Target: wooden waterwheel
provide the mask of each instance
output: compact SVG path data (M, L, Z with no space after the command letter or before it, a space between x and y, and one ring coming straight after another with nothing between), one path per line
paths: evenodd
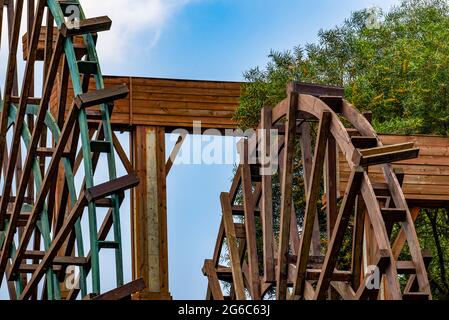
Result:
M273 108L267 107L262 110L260 130L280 129L279 159L279 172L280 203L274 205L273 176L259 174L258 165L249 163L247 155L253 153L247 139L242 140L241 161L229 192L221 194L222 219L213 258L205 261L203 271L208 279L207 298L215 300L232 299L241 300L250 299L257 300L274 297L281 300L364 299L432 299L426 269L427 259L423 258L412 218L401 187L404 177L400 170L393 169L391 163L417 157L419 152L411 143L384 146L367 118L343 98L343 89L295 83L288 86L288 98ZM293 203L294 177L298 172L302 175L305 204L303 210L297 210ZM339 161L347 162L350 173L344 194L339 194ZM370 168L382 169L384 183L372 183ZM267 133L256 147L264 152L270 144ZM341 251L350 253L349 266L342 264ZM301 170L293 164L299 153L301 158ZM317 210L325 211L324 223L318 219ZM325 208L317 208L323 194ZM316 127L316 137L310 133ZM328 230L319 229L324 224Z
M78 0L0 0L0 24L5 15L8 22L8 44L1 48L9 53L1 98L0 147L1 194L0 205L0 277L3 289L7 286L10 299L74 299L88 296L95 297L101 295L99 253L101 249L112 249L115 254L115 266L107 265L107 272L115 271L117 288L123 285L122 247L120 224L120 207L126 190L136 185L139 181L132 172L118 179L114 151L115 139L110 122L115 100L126 97L129 89L124 85L105 88L96 49L97 33L111 29L111 21L108 17L86 18ZM108 180L97 185L95 177L98 160L101 154L105 155L108 164L101 169L107 172ZM67 284L68 268L74 266L80 270L71 287ZM25 68L18 68L17 56L23 35ZM35 92L34 79L42 75L42 92ZM50 101L53 90L58 92L58 101ZM100 209L105 210L104 220L98 222ZM28 11L26 23L22 23L25 7ZM81 182L77 183L74 178L81 173ZM87 226L80 221L86 215Z

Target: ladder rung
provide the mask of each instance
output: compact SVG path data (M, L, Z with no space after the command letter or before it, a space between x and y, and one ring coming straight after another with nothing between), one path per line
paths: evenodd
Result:
M234 205L232 208L232 212L234 216L244 216L244 206L240 205ZM255 216L260 216L260 212L259 208L255 208L254 211Z
M75 28L70 28L64 23L61 27L60 31L63 36L67 37L79 35L110 30L112 23L110 18L106 16L91 18L83 20L79 22L79 27Z
M33 97L28 97L27 100L27 104L30 105L40 105L41 101L41 98ZM20 97L16 96L11 96L11 103L14 104L19 104L20 102Z
M362 149L373 148L377 147L378 142L377 139L378 138L366 136L352 136L351 139L352 143L356 149L357 148Z
M40 265L36 264L21 264L19 267L18 272L21 273L34 273L34 272L38 267ZM55 265L51 268L55 271L58 272L62 270L62 266L58 265Z
M36 152L36 156L43 157L52 157L55 150L56 149L50 148L37 148ZM63 157L67 157L71 154L67 152L64 152L62 156Z
M113 206L113 202L111 198L103 198L95 201L95 203L96 207L103 208L111 208Z
M32 250L28 251L25 251L24 256L23 254L23 259L41 259L45 256L45 252L43 251L39 251Z
M94 75L98 73L98 66L97 62L89 61L79 61L77 62L78 66L78 69L80 74L90 75Z
M101 111L93 110L86 110L86 114L88 122L89 121L101 121L102 119L102 115Z
M70 265L77 266L84 266L88 264L88 259L84 257L70 257L67 256L63 257L55 257L54 262L53 260L53 265L62 266L72 266Z
M382 208L381 210L383 218L386 224L391 224L400 222L404 222L406 219L406 210L402 209L394 208Z
M114 241L98 241L98 245L100 249L118 249L119 247L119 246L118 242Z
M99 185L88 189L86 192L86 199L90 202L95 201L99 199L108 197L109 196L126 190L132 188L137 185L138 185L139 181L138 177L133 173L125 176Z
M94 106L105 103L109 103L119 99L123 99L128 95L129 91L127 85L118 85L107 88L89 92L82 94L76 97L75 102L79 109L86 108Z
M90 143L91 151L95 153L110 153L111 151L111 143L107 141L91 141Z
M61 256L57 256L59 257L55 257L53 261L53 265L64 266L74 265L75 266L83 266L87 264L88 263L88 259L84 257L77 257ZM23 256L23 260L30 259L39 259L39 260L43 259L45 255L45 251L41 251L29 250L31 251L26 251Z

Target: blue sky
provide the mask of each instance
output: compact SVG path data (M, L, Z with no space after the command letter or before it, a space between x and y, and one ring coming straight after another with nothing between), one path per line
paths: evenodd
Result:
M100 35L98 45L103 74L116 75L212 80L240 81L244 71L256 66L265 66L270 49L280 50L290 49L297 45L315 41L318 31L339 24L355 10L375 5L386 9L399 2L395 0L318 0L312 1L290 0L133 0L125 3L121 0L80 0L88 17L107 15L113 20L112 31ZM204 299L207 281L200 271L205 258L211 258L221 215L219 196L221 192L229 190L233 169L232 165L197 166L180 165L173 168L167 180L168 208L170 280L170 291L175 299ZM129 204L124 204L122 211L122 225L126 279L131 281L131 268L129 232ZM106 290L113 287L113 270L102 274ZM103 268L113 261L113 256L108 253L102 253ZM6 50L1 51L0 71L3 76ZM127 135L120 135L121 143L126 147L128 143ZM0 298L6 297L4 284L0 290ZM167 149L173 145L167 136ZM119 167L122 175L125 170Z
M115 10L115 0L111 0L112 13L108 12L108 8L92 3L92 11L100 11L111 16L114 24L107 39L118 42L103 44L104 38L99 37L100 57L105 57L102 64L104 74L193 79L240 81L244 71L255 66L264 66L267 61L267 55L271 49L279 50L290 49L297 45L315 41L318 31L341 23L352 11L376 5L386 9L399 2L394 0L329 0L307 1L289 0L279 1L257 0L219 0L171 1L168 9L154 6L163 12L163 17L154 23L144 19L139 21L140 27L130 27L126 36L118 35L118 30L132 22L132 17L125 17L125 11ZM219 202L220 192L229 190L232 174L232 165L213 166L181 165L173 168L167 182L168 194L169 249L170 275L170 289L174 299L204 299L206 287L206 281L201 272L203 260L211 257L221 216ZM141 0L141 3L158 2ZM127 49L126 54L121 48Z

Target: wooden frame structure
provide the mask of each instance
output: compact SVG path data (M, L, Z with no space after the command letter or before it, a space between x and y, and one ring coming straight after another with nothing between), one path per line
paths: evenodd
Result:
M5 282L11 299L127 299L132 294L139 299L169 299L167 234L166 177L173 164L165 155L165 134L179 128L191 130L196 121L205 129L236 129L237 125L232 118L240 97L241 83L122 77L103 77L95 47L98 33L110 29L111 21L106 17L86 19L78 0L0 0L0 20L6 15L8 21L9 53L0 117L0 171L2 175L0 206L0 276ZM289 88L289 98L273 109L265 108L262 113L261 129L284 128L283 119L287 119L280 146L282 193L280 231L278 239L273 234L272 177L257 175L257 167L245 162L239 167L230 192L221 196L223 215L213 259L205 261L203 270L209 281L208 298L262 299L275 286L277 298L308 299L328 297L330 286L344 298L431 299L425 268L429 256L420 252L413 225L420 207L448 204L449 193L429 193L426 187L438 180L443 185L449 185L439 174L449 175L445 162L414 180L409 178L416 169L426 172L428 161L434 161L433 156L409 165L400 162L405 172L395 170L391 163L416 157L419 151L406 141L393 141L399 137L378 137L367 120L342 98L342 89L294 83ZM133 283L123 284L121 231L119 211L127 189L131 189ZM292 201L292 171L295 142L298 137L303 161L307 203L304 225L299 235L296 222L297 214ZM334 271L343 236L351 214L355 217L351 271ZM106 293L100 288L100 249L112 249L115 254L116 289ZM320 242L317 205L322 174L325 174L328 245L325 257ZM377 265L384 276L381 289L368 290L362 285L364 272L370 264ZM17 55L21 31L20 27L25 2L28 14L26 34L22 38L25 66L20 89L18 81ZM43 61L43 89L41 94L35 94L36 61ZM95 184L101 155L106 156L108 181ZM66 271L74 266L79 268L78 286L68 288ZM130 153L123 149L114 131L130 131ZM219 259L225 239L229 250L231 267L220 266ZM71 8L80 12L79 28L71 28L66 20ZM406 241L411 249L411 261L396 261ZM262 257L258 257L256 229L259 218L262 228ZM389 238L393 223L401 222L402 229L392 246ZM405 291L399 289L396 274L411 274ZM319 134L315 142L311 137L311 122L319 123ZM220 280L231 282L231 293L227 296L221 289ZM128 173L123 177L117 178L117 157ZM185 137L181 135L172 153L177 154ZM346 129L339 120L341 115L354 127ZM87 234L82 228L81 217L87 217ZM243 205L235 204L238 192L243 195ZM248 154L250 146L243 141L243 155ZM233 216L242 216L244 223L236 223ZM99 228L97 218L104 212L104 218ZM76 176L82 176L82 185L76 183Z
M120 220L120 208L124 195L124 191L137 185L139 181L136 175L131 171L124 177L117 178L113 135L110 118L114 101L127 97L129 90L124 84L105 88L96 50L96 33L109 30L112 22L107 16L87 19L78 0L27 0L26 64L23 73L21 89L18 84L17 57L25 0L1 0L0 5L0 23L3 19L5 7L8 22L9 52L0 120L0 170L2 174L2 196L0 200L0 280L6 279L11 299L43 298L47 299L76 298L80 292L83 298L89 294L96 297L101 294L99 249L114 249L116 282L118 288L124 285ZM35 97L34 80L39 42L42 30L44 30L43 69L43 87L40 99ZM108 182L95 183L94 176L101 153L106 155ZM62 72L56 113L51 114L49 105L56 78L61 66ZM71 287L67 287L67 270L69 266L79 266L79 276ZM85 237L82 230L81 219L86 210L88 220L88 239L90 251L85 253ZM128 295L142 288L141 282L128 284ZM98 230L98 213L101 208L107 209L104 221ZM66 105L69 80L74 91L70 105ZM82 165L82 185L75 184L75 177ZM66 19L73 12L77 12L77 23ZM86 284L88 273L91 278L91 285ZM95 84L92 90L89 86L91 78ZM106 238L112 229L112 241Z
M220 196L223 216L213 258L205 261L203 272L209 279L207 298L216 300L231 299L244 300L250 298L255 300L264 299L269 292L281 300L290 299L318 300L339 298L347 300L376 299L432 299L426 269L427 254L422 253L414 226L417 210L410 211L402 189L404 178L403 172L393 168L392 163L417 158L419 153L413 142L384 145L370 124L369 120L343 98L343 91L337 88L293 83L288 86L288 98L273 108L267 107L263 109L259 129L270 130L285 120L285 129L280 141L279 155L281 160L279 175L281 193L279 215L279 233L276 237L273 228L273 186L272 177L258 174L258 165L250 164L247 156L255 151L248 149L248 139L243 139L242 159L229 192ZM304 211L302 227L298 230L297 213L293 204L293 194L294 158L297 153L297 137L300 143L306 204ZM340 252L351 221L353 225L351 267L347 270L339 270L337 266ZM327 229L327 245L322 248L317 210L322 181L324 185ZM345 192L339 196L339 151L349 173L345 178ZM405 243L409 249L410 261L398 261ZM256 245L256 218L260 220L261 248ZM219 264L226 246L230 263L228 267ZM379 282L375 285L370 285L373 270L379 273ZM405 289L401 288L399 275L409 275ZM311 135L311 122L317 122L317 132L315 141ZM229 282L231 286L226 296L219 281ZM383 172L374 178L369 173L372 168L379 168ZM255 147L261 150L270 142L265 139ZM399 229L398 235L392 238L393 228L397 224ZM243 207L236 202L239 194L243 200ZM349 129L343 125L342 118L349 124ZM235 215L244 217L236 220Z

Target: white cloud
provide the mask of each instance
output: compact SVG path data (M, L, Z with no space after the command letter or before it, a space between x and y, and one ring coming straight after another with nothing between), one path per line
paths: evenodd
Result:
M150 48L156 44L164 28L171 17L180 9L193 0L132 0L128 1L118 0L109 0L105 1L91 0L81 0L82 7L87 17L93 17L107 15L112 19L113 25L111 30L100 35L98 46L99 52L102 62L111 63L122 62L125 57L127 52L134 50L140 50ZM134 44L138 41L139 48Z

